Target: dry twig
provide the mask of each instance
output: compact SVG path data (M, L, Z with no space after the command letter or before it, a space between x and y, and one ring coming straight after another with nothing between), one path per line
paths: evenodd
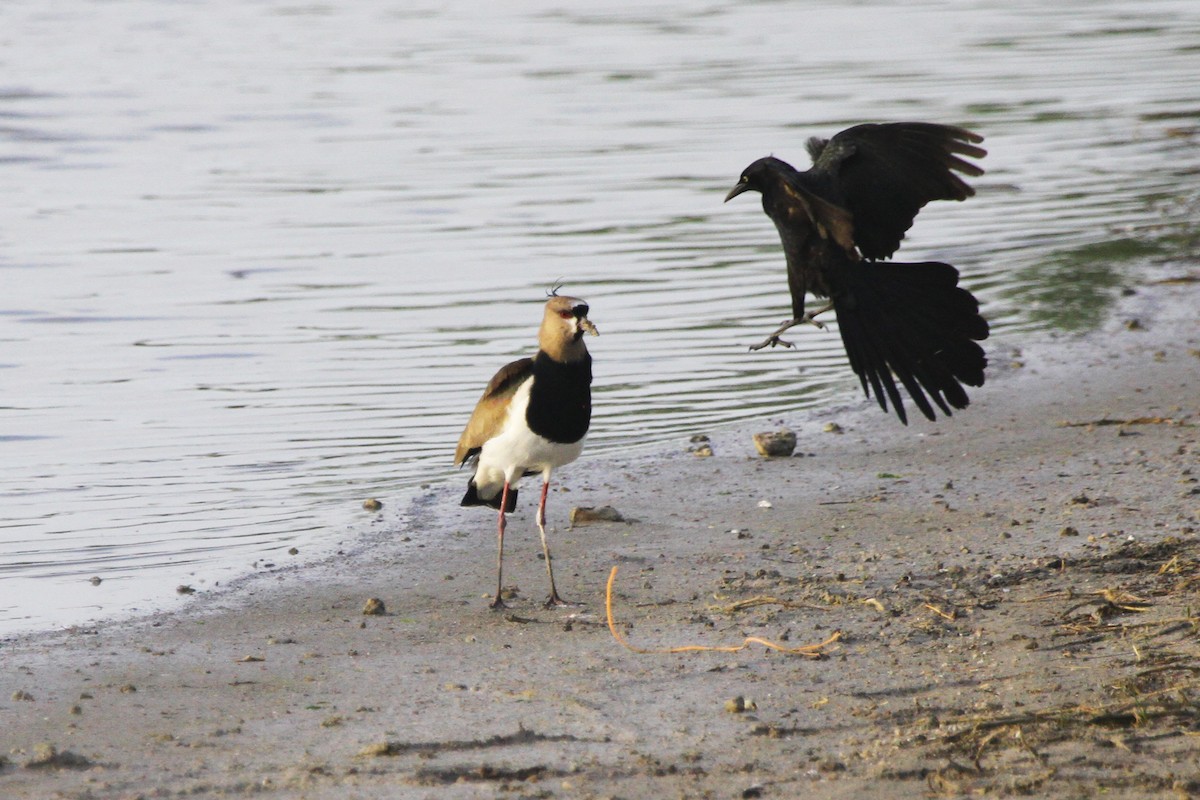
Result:
M756 595L756 596L721 606L709 606L709 610L720 613L730 614L753 607L764 605L778 605L784 608L802 608L827 611L827 607L818 605L786 600L764 595Z
M612 604L613 588L618 569L615 565L611 570L606 589L606 609L608 626L613 637L620 645L633 652L641 654L669 654L687 652L738 652L753 644L760 644L770 649L789 654L801 655L809 658L818 659L823 656L822 650L841 638L841 631L835 631L831 636L821 643L796 647L787 647L771 641L757 637L746 637L741 644L732 646L689 645L666 648L642 648L629 644L618 630L614 618Z

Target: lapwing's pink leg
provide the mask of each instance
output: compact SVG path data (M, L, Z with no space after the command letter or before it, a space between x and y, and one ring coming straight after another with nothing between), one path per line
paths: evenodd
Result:
M543 485L536 518L540 534L550 585L550 594L545 604L546 608L568 605L557 593L553 574L551 557L546 537L545 524L545 508L548 494L549 480L546 480Z
M504 484L498 516L498 545L497 568L497 587L494 599L490 605L491 609L503 609L507 607L502 598L502 569L504 534L506 526L506 515L505 510L507 506L510 488L507 479Z

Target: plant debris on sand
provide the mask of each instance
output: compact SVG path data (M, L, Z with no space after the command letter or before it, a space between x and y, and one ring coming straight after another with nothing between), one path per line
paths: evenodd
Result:
M1200 619L1192 611L1200 606L1200 545L1193 539L1170 538L1153 544L1129 543L1110 553L1058 560L1000 576L965 575L910 581L902 594L916 595L905 602L897 596L899 618L924 635L908 639L905 648L957 636L971 641L966 649L983 648L995 616L1008 616L1004 626L1023 655L1018 668L970 680L970 667L963 679L985 698L965 713L911 686L909 709L877 711L874 726L893 726L893 737L863 751L863 759L880 763L879 777L901 780L924 780L935 794L948 796L1051 792L1055 785L1092 787L1097 791L1175 791L1186 797L1200 791L1195 758L1200 739Z

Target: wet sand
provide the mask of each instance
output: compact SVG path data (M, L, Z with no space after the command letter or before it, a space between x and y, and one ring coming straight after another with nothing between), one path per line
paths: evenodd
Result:
M257 576L221 593L198 593L185 610L131 622L5 642L0 796L27 798L223 797L388 798L896 797L1025 794L1043 797L1180 797L1200 795L1200 635L1200 345L1196 282L1176 282L1140 289L1105 327L1085 339L991 340L989 382L954 419L903 426L856 397L841 408L708 432L713 456L700 458L687 440L612 457L587 457L565 470L550 503L551 539L560 591L580 606L548 611L530 490L509 527L505 582L517 588L504 614L487 609L494 568L494 518L478 509L459 509L460 485L435 486L402 510L386 504L377 538L329 563ZM793 648L841 636L814 659L753 644L738 652L632 653L605 626L605 580L619 566L613 598L618 628L634 646L737 645L750 635ZM755 454L750 434L787 426L800 437L796 457L768 460ZM565 529L569 507L613 505L626 519ZM384 616L360 613L371 596L385 601ZM1163 273L1198 277L1189 263Z

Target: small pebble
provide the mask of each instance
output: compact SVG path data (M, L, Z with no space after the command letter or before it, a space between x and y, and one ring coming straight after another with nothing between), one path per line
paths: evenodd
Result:
M844 432L843 428L838 424L834 422L828 422L823 427L823 432L839 434Z
M28 769L52 769L59 768L82 769L92 766L92 762L84 757L69 751L59 751L52 743L45 742L34 745L33 757L23 765Z
M726 701L724 705L725 710L730 713L743 713L757 708L755 702L739 695Z
M376 757L392 755L395 751L392 745L387 742L380 742L365 746L359 751L358 755L362 757Z
M602 506L600 507L574 507L570 510L569 519L571 526L584 525L599 522L624 522L624 518L618 510L611 506Z
M763 432L753 434L753 442L760 455L767 457L787 457L792 455L796 446L797 438L795 433L787 429L776 432Z
M384 601L378 598L369 598L365 603L362 609L362 614L370 616L385 615L386 609Z
M379 511L383 506L382 502L376 499L372 498L363 501L362 506L365 510L372 511Z

